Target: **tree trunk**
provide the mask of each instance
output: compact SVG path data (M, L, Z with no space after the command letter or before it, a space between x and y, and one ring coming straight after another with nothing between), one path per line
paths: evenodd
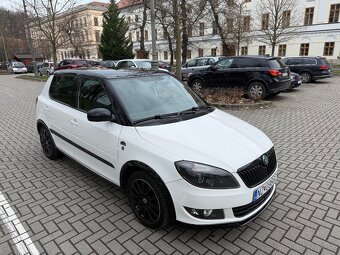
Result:
M144 4L142 19L142 23L140 29L141 36L140 39L140 51L142 58L148 58L149 56L148 52L145 49L145 30L147 15L147 5L145 1Z
M54 67L56 67L58 63L57 60L57 47L54 45L52 45L52 55L53 59Z
M208 0L210 4L213 15L214 20L218 31L218 33L221 39L222 47L222 54L225 56L227 56L228 52L228 46L225 34L223 33L223 29L221 23L220 25L218 13L217 6L215 6L214 1L215 0Z
M272 47L271 56L274 56L275 54L275 52L276 44L272 44Z
M176 43L176 75L180 80L181 74L181 55L182 43L181 39L180 22L180 17L178 5L178 0L173 0L173 4L174 22L174 28Z
M182 19L182 60L181 64L184 64L187 60L188 41L188 33L186 16L187 14L186 4L186 0L182 0L181 5L181 9L183 18Z

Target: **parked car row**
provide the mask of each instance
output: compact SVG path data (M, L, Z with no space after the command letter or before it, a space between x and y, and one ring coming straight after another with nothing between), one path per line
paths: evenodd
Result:
M207 87L237 87L243 89L245 94L254 99L262 99L271 94L277 94L283 91L300 86L302 82L310 82L319 79L332 77L332 70L330 65L325 58L317 57L293 57L282 59L278 57L256 56L236 56L232 57L221 57L219 61L208 66L207 65L197 66L189 65L190 62L198 64L203 58L198 58L194 61L191 60L182 67L182 76L183 80L187 76L188 85L196 91L199 91Z

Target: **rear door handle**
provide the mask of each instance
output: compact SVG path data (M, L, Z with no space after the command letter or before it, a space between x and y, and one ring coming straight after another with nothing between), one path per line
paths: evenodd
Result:
M73 126L78 126L78 124L77 120L73 119L72 118L71 123Z

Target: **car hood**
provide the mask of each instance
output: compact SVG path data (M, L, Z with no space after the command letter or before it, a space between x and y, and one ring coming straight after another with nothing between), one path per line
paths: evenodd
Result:
M237 169L251 162L269 150L273 145L269 138L263 132L241 120L219 110L215 109L213 112L199 117L174 123L154 126L135 127L140 136L148 142L169 154L174 161L187 160L211 165L225 169L231 172L236 172Z

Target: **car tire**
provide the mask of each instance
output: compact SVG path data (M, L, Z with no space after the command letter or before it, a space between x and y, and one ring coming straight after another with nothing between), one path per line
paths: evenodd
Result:
M306 72L302 72L300 75L302 79L302 82L305 83L310 83L312 81L312 77L310 73Z
M191 83L191 85L190 85L192 89L196 92L200 92L201 90L205 88L205 84L204 84L203 80L199 79L194 79Z
M248 97L255 100L259 99L263 99L265 98L267 94L265 86L262 83L258 82L253 82L248 86L247 93Z
M41 126L39 129L39 133L41 145L42 148L44 153L48 158L53 160L58 158L61 156L61 152L59 151L55 145L54 141L51 134L48 129L44 126Z
M135 214L138 220L144 225L150 228L155 229L161 228L171 222L171 213L172 211L168 196L167 195L166 188L161 182L157 180L153 177L141 171L137 171L132 174L129 179L127 186L128 196L131 207Z

